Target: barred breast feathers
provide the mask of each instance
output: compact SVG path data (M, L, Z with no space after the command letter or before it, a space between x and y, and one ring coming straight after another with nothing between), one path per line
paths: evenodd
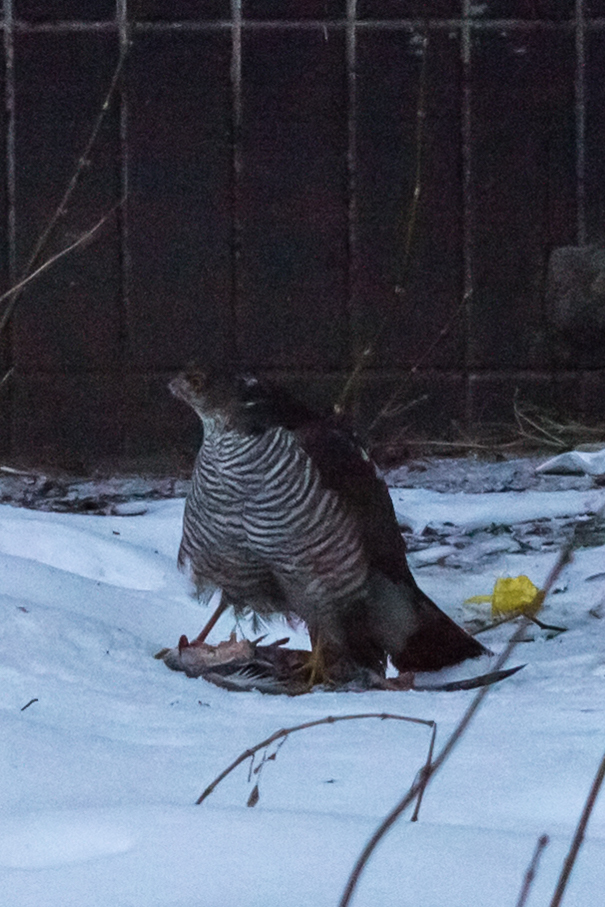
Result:
M179 558L181 564L190 563L193 573L206 577L209 572L226 584L225 573L254 564L270 569L284 588L299 599L330 597L343 598L360 594L366 580L367 570L361 539L355 521L334 492L323 487L319 474L310 458L300 447L295 434L282 427L275 427L256 437L243 436L236 432L227 432L203 445L194 470L192 491L186 505L183 536ZM305 613L312 606L306 602Z

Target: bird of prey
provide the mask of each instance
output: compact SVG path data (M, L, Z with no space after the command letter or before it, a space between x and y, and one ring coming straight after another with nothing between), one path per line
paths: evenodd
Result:
M231 605L237 613L251 610L264 619L276 614L302 619L308 628L312 646L311 682L347 683L364 672L384 677L389 656L399 673L436 670L488 652L440 609L417 585L407 564L405 547L387 487L355 435L347 430L336 416L319 416L281 390L247 374L228 374L191 367L170 382L171 392L192 407L203 423L203 442L196 461L185 508L179 566L188 570L198 588L221 587L221 612Z

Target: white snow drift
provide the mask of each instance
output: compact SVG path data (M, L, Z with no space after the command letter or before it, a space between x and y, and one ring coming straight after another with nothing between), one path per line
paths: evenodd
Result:
M44 514L0 506L0 805L0 890L6 907L325 907L336 905L357 856L375 827L411 784L426 755L428 729L393 721L344 722L291 735L276 757L249 781L247 765L232 773L200 808L193 804L199 794L239 753L279 729L331 715L385 711L438 721L438 749L469 704L474 693L316 693L295 698L230 693L171 672L151 655L183 634L196 635L207 615L175 568L183 501L152 504L145 516L107 517ZM548 904L578 816L605 746L605 546L580 549L546 604L543 620L570 628L554 639L536 628L513 656L528 667L493 689L466 736L426 794L418 824L401 819L371 860L354 898L355 907L514 907L538 834L551 835L528 905ZM400 517L417 529L430 522L478 526L585 513L598 507L603 492L460 495L398 490L393 494ZM422 588L459 621L465 598L490 591L497 576L526 574L539 586L556 558L556 551L510 552L504 547L486 564L467 562L464 570L427 563L416 573ZM605 889L605 803L599 801L565 899L566 907L601 903ZM512 628L504 625L484 639L495 651L502 647ZM226 614L212 634L216 642L233 628L233 618ZM260 801L254 810L245 806L253 782L260 782ZM272 628L272 639L293 632L282 625ZM297 630L292 642L304 644L304 632Z

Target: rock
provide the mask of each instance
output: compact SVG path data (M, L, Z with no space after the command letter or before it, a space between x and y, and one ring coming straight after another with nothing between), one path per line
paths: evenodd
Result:
M556 330L565 345L593 349L605 345L605 250L594 246L578 247L555 248L550 256L546 297L546 317L552 328Z

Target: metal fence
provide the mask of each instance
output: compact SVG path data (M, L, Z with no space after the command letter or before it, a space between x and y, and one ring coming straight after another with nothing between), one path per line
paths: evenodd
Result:
M361 425L372 423L391 396L396 404L419 403L397 418L384 418L377 430L389 435L403 422L415 431L442 434L452 424L511 419L513 394L589 419L605 418L605 348L598 266L590 280L591 308L565 315L568 296L548 304L548 269L553 249L602 243L605 231L605 0L188 0L5 0L2 23L5 106L0 112L0 158L7 163L0 186L0 278L7 289L26 274L36 243L55 214L58 223L37 262L45 262L108 217L91 239L62 258L24 288L0 345L0 428L0 452L33 460L53 459L72 468L180 451L192 443L197 428L166 392L167 377L188 360L232 361L278 378L316 402L333 403L366 349L371 351L354 394ZM90 154L83 155L122 55L124 59ZM76 187L61 211L63 192L78 172Z

